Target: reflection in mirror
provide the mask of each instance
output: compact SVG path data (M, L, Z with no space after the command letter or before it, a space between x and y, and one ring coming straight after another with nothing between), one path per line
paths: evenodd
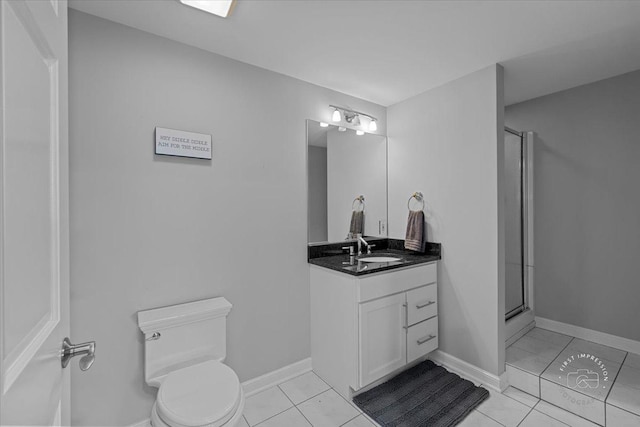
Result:
M387 237L387 137L380 135L370 134L358 135L351 129L340 131L337 126L329 125L322 126L319 122L307 119L308 177L308 243L331 242L343 241L352 237L350 233L360 229L357 223L362 220L362 234L366 237Z

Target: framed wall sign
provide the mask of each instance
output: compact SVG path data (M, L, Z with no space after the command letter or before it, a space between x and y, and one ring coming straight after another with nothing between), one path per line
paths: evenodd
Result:
M204 159L212 159L212 148L211 135L197 133L157 127L155 129L155 154L172 156L185 157Z

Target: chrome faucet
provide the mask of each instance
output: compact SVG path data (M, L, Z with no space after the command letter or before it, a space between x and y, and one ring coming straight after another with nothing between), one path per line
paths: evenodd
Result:
M362 242L368 248L369 248L369 244L367 243L365 239L363 239L362 234L357 234L358 255L358 256L362 255ZM369 252L370 254L370 249Z

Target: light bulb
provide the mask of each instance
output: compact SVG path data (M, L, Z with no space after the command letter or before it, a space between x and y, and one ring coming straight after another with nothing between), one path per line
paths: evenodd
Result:
M323 127L324 128L329 126L329 124L324 122L320 122L320 127Z
M339 128L338 126L338 131L343 132L347 131L346 130L346 127L340 126Z
M341 120L341 114L339 110L335 109L332 116L332 120L335 122L340 122Z
M373 132L377 131L377 125L376 120L371 120L370 124L369 125L369 130Z
M365 134L365 132L361 130L357 130L356 133L356 135L361 136Z

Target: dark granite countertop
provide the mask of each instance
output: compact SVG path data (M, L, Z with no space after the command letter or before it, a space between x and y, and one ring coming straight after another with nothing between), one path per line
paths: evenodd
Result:
M441 246L437 243L428 243L425 253L405 250L403 241L395 239L366 239L377 245L370 255L363 255L359 257L350 257L346 250L341 250L342 247L354 245L354 242L346 242L331 244L309 246L309 254L308 263L355 276L359 276L436 261L441 259ZM401 261L374 263L357 262L359 258L386 256L401 257Z

